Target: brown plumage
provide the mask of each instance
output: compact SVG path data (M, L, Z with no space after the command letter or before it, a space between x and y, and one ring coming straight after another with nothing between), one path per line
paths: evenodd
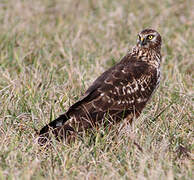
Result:
M53 133L57 139L59 139L70 136L75 133L80 132L89 128L96 127L106 119L110 122L118 122L126 118L127 118L130 123L134 118L139 116L146 104L157 87L160 79L161 43L162 42L161 37L157 31L150 29L145 29L138 34L137 45L121 59L121 61L106 71L94 81L94 82L88 89L80 100L71 106L67 112L41 129L40 134L39 143L44 145L49 137L49 132Z

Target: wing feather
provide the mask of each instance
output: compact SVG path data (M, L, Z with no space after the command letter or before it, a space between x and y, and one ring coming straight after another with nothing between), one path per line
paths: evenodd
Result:
M93 84L89 87L84 96L77 102L69 108L68 112L72 112L72 110L79 109L83 106L89 110L87 111L93 113L90 111L96 112L101 111L105 112L109 110L118 110L122 111L125 109L133 109L135 103L140 103L144 102L146 98L145 97L151 95L148 88L152 79L152 76L155 76L155 73L146 62L142 61L138 61L134 56L127 55L117 64L105 72L95 80ZM141 91L141 85L147 91ZM139 101L136 100L139 99Z

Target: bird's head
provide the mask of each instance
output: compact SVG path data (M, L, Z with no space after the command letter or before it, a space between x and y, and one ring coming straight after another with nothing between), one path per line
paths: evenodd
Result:
M156 31L152 29L145 29L139 33L138 36L137 42L137 46L143 48L148 48L158 50L160 51L161 47L162 40L160 34Z

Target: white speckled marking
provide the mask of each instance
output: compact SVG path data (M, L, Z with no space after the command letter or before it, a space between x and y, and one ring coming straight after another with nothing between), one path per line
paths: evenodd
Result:
M131 94L131 92L129 88L127 90L128 95L129 94Z

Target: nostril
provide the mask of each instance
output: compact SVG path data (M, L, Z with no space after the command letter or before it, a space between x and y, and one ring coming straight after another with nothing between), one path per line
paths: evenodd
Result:
M140 41L140 45L142 46L146 45L147 41L146 43L146 39L143 39L143 41Z

